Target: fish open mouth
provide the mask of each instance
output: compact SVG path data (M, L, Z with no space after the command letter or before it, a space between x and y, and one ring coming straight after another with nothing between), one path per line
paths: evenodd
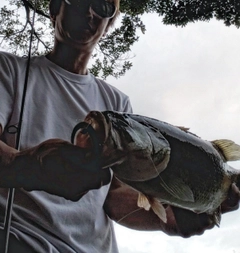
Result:
M92 149L96 143L97 142L99 146L103 146L107 137L108 133L107 134L108 125L104 116L101 112L95 111L91 111L86 117L83 122L76 126L76 128L74 132L73 130L72 143L82 148Z

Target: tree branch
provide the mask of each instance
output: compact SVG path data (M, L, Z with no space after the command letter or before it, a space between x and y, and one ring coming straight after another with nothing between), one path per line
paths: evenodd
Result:
M27 0L22 0L23 3L26 9L26 6L31 9L34 10L34 6ZM37 8L36 13L49 19L50 19L50 16L46 14L42 11L38 9Z

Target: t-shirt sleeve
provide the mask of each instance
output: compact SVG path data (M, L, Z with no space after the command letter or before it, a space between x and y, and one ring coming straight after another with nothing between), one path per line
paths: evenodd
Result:
M132 108L129 97L117 88L109 84L104 81L97 78L96 77L96 82L97 82L101 92L99 93L103 96L106 106L106 108L109 110L120 111L118 112L132 113Z
M13 76L11 62L8 58L6 54L2 52L0 52L0 123L3 131L11 115L12 110L13 106L14 97L13 80Z
M126 100L126 104L124 108L123 107L123 112L129 113L133 113L133 111L131 103L129 97L127 97Z

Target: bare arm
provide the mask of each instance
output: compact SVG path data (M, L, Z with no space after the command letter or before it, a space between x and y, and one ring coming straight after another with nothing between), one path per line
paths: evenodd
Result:
M137 205L138 192L126 185L122 183L115 178L113 178L112 184L104 206L105 210L109 217L118 223L129 228L139 230L152 231L157 230L162 231L169 235L176 235L184 237L188 237L194 235L199 235L203 233L206 229L211 229L214 225L206 213L201 214L197 214L190 211L168 205L165 206L167 215L167 223L165 223L156 216L154 212L150 211L145 211L144 209L140 209Z

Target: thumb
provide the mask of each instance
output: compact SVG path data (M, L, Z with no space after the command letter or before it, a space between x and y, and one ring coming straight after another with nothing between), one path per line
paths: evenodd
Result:
M106 185L110 183L111 179L112 176L109 168L105 169L101 169L101 175L102 181L102 185Z

